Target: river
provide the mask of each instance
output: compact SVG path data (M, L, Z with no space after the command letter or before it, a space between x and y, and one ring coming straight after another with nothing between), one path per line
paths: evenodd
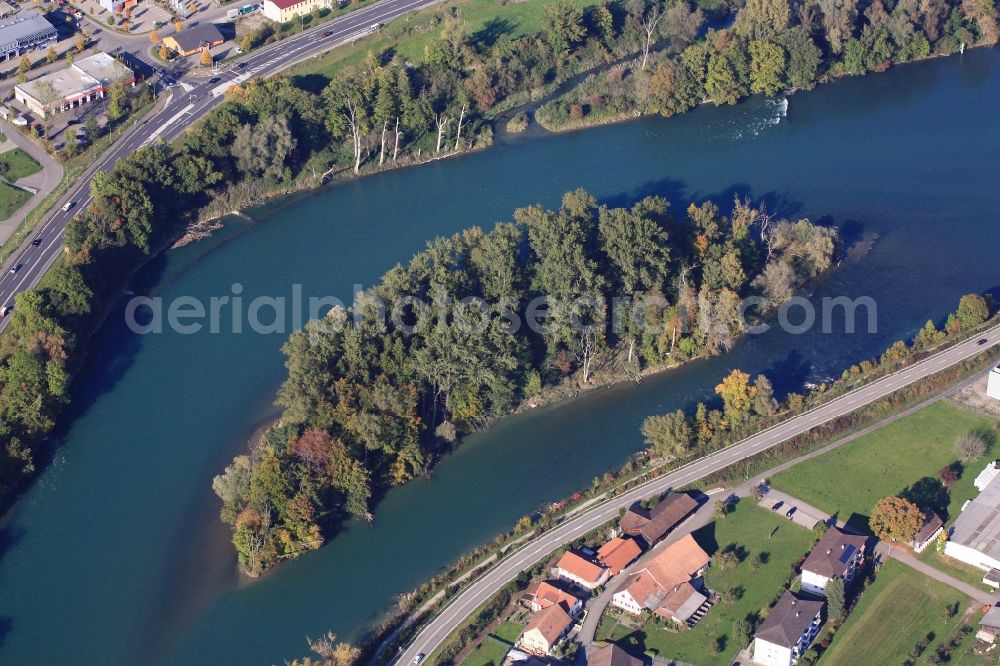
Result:
M838 224L847 240L870 243L813 287L813 296L872 296L878 304L877 332L790 335L776 330L743 340L731 354L505 420L487 432L469 437L431 476L390 491L377 507L375 523L350 523L319 551L285 564L253 584L239 581L226 527L219 522L210 480L275 412L271 402L284 373L280 348L285 336L247 334L133 335L117 312L95 337L52 463L3 521L0 536L0 664L270 664L307 653L305 639L330 629L350 639L403 593L545 502L565 496L642 446L638 426L645 415L695 404L733 367L767 372L783 390L839 374L847 364L915 331L928 317L943 318L963 293L1000 287L999 157L1000 52L981 50L795 94L785 116L780 101L755 98L733 108L703 108L673 119L653 118L565 135L518 140L485 152L338 185L253 212L255 222L235 222L216 238L161 256L136 279L137 291L166 297L227 295L238 281L245 297L289 295L295 282L308 294L334 294L349 302L354 284L369 285L396 261L405 261L432 236L510 218L513 208L537 202L554 207L564 191L582 186L604 201L623 204L649 193L663 194L676 204L712 198L724 205L736 192L767 200L770 211Z

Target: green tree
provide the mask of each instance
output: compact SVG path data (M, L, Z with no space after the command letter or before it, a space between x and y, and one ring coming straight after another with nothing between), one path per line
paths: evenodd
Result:
M286 160L290 153L295 149L297 142L290 128L288 119L281 115L274 115L265 119L256 126L246 124L237 132L232 148L233 155L237 160L239 170L249 177L261 177L271 182L278 182L289 177Z
M978 294L965 294L960 300L956 315L962 329L964 330L976 327L985 322L990 317L990 309L984 297Z
M52 64L58 59L58 55L53 46L49 46L46 52L46 58L48 63Z
M692 428L683 411L677 410L676 412L660 415L649 416L643 421L642 431L647 443L651 445L658 455L666 457L683 457L689 450L692 444L693 433Z
M829 619L835 622L839 622L843 617L846 606L846 593L844 580L838 577L829 580L825 588L825 594L827 602L827 611Z
M542 23L547 39L555 54L560 55L568 54L575 45L583 39L586 34L586 29L583 23L583 14L579 7L570 0L557 0L556 2L545 6L542 13Z
M751 78L751 91L762 93L769 96L774 94L783 87L783 82L785 71L785 55L780 46L768 41L755 40L749 43L749 50L751 58L750 72Z

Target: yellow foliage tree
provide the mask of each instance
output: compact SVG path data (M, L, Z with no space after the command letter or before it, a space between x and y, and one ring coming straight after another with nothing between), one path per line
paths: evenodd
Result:
M206 49L202 51L200 58L200 64L205 67L209 67L213 64L214 60L210 52Z
M756 387L750 385L750 377L748 373L735 369L719 384L715 387L715 391L723 400L726 417L730 427L742 420L751 407L757 391Z
M155 44L159 42L159 38L158 34L156 30L154 30L149 33L149 38L151 42L151 43Z

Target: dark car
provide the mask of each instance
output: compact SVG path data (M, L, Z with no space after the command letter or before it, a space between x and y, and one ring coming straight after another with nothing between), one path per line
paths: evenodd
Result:
M786 511L785 516L787 518L791 519L793 515L796 511L796 507L793 506Z
M774 504L771 508L773 511L777 511L784 505L783 501L779 501Z
M325 38L332 36L334 34L333 31L325 31L322 36Z
M214 77L209 80L210 85L211 84L219 83L220 79L219 77Z
M237 64L237 69L243 69L246 65L245 61Z
M977 341L977 345L981 345L980 346L988 343L988 339L987 338L983 338Z
M32 241L31 245L35 247L41 246L40 245L42 241L42 239L41 238L37 238Z

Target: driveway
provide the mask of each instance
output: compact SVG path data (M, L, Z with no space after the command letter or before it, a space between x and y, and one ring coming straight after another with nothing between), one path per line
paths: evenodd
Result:
M792 522L809 530L813 529L818 522L828 522L831 516L821 510L785 493L772 488L767 493L758 503L761 507L771 510L776 503L781 502L781 506L774 512L784 516L788 510L794 507L795 511L790 518Z
M12 216L6 220L0 222L0 244L6 242L25 218L60 182L63 176L63 168L56 160L25 136L15 127L0 119L0 129L6 136L9 142L13 142L37 161L42 167L42 171L18 182L36 187L38 191L27 203Z

